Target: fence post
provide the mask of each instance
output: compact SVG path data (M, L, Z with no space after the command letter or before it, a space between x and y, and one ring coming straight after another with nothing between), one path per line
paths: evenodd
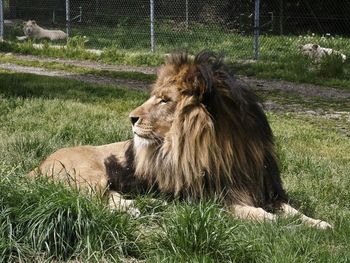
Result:
M282 35L283 35L283 29L284 13L284 0L280 0L279 13L279 34Z
M185 5L186 12L185 10L186 14L186 19L185 26L186 24L186 29L188 29L189 23L189 11L188 0L186 0L186 7Z
M260 27L259 29L260 23L260 0L255 0L255 9L254 26L254 60L257 60L259 56L259 43Z
M0 0L0 42L4 41L3 40L4 32L4 24L3 9L3 0Z
M70 10L70 1L68 0L66 0L66 29L67 37L67 41L71 34L71 27Z
M150 0L150 22L151 38L151 51L154 52L155 50L155 41L154 24L154 0Z

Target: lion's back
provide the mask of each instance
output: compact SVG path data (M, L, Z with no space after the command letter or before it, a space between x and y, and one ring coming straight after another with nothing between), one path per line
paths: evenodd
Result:
M67 37L67 34L60 30L47 30L47 34L49 39L51 40L55 40L64 39Z
M106 185L105 170L99 153L94 146L79 146L75 147L70 147L59 149L50 155L35 169L28 174L28 177L45 176L71 184L73 181L78 187L92 184L97 185Z

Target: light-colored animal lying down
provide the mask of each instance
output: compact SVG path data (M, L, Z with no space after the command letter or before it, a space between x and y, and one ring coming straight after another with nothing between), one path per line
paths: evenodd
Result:
M299 48L302 54L311 58L317 61L321 60L324 57L333 54L341 56L343 62L345 62L347 56L338 51L334 50L330 48L326 48L322 47L317 44L308 43L310 44L300 45Z
M51 30L45 29L41 27L37 24L35 20L30 20L26 22L23 22L23 29L25 36L17 37L18 40L21 41L25 40L29 38L34 39L45 39L43 38L50 39L51 41L55 40L66 39L68 35L64 32L60 30Z

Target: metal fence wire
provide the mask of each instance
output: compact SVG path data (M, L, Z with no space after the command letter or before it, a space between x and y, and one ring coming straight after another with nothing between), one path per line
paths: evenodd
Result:
M194 52L203 49L209 49L220 51L233 58L242 59L249 59L254 58L276 60L297 52L299 44L316 43L326 47L335 48L347 54L350 50L350 45L348 40L350 24L350 2L337 0L327 1L295 0L221 0L215 1L203 0L199 1L189 0L59 0L0 0L3 5L5 26L3 38L16 41L16 36L23 35L22 21L35 20L41 27L49 29L60 29L66 31L70 37L86 37L86 48L107 49L111 48L136 52L146 52L151 51L163 53L184 49Z

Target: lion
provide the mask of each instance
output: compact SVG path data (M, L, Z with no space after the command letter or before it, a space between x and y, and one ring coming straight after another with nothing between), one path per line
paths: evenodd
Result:
M17 37L18 40L22 41L28 38L35 39L33 40L46 38L51 40L52 41L56 40L65 39L67 38L67 34L64 32L60 30L48 30L41 27L37 24L35 20L29 20L25 22L23 22L23 29L25 36L21 37Z
M340 56L343 63L346 61L346 55L338 51L334 50L330 48L326 48L322 47L317 44L316 44L308 43L310 44L300 45L299 48L300 50L303 55L308 57L316 61L319 61L326 56L333 55L335 55Z
M235 217L257 221L276 221L278 214L282 216L297 216L307 225L323 229L332 228L329 223L308 217L291 206L281 180L272 131L262 108L253 92L239 84L220 56L208 51L204 51L195 56L190 56L186 53L173 54L167 57L166 62L158 71L158 75L148 100L131 112L129 116L132 124L133 139L100 146L82 146L60 149L42 162L38 168L31 172L31 176L42 174L72 183L80 188L89 188L108 197L111 208L126 210L137 216L139 212L134 206L133 200L123 199L122 194L140 194L151 191L176 198L194 200L215 198L219 196L223 207Z

